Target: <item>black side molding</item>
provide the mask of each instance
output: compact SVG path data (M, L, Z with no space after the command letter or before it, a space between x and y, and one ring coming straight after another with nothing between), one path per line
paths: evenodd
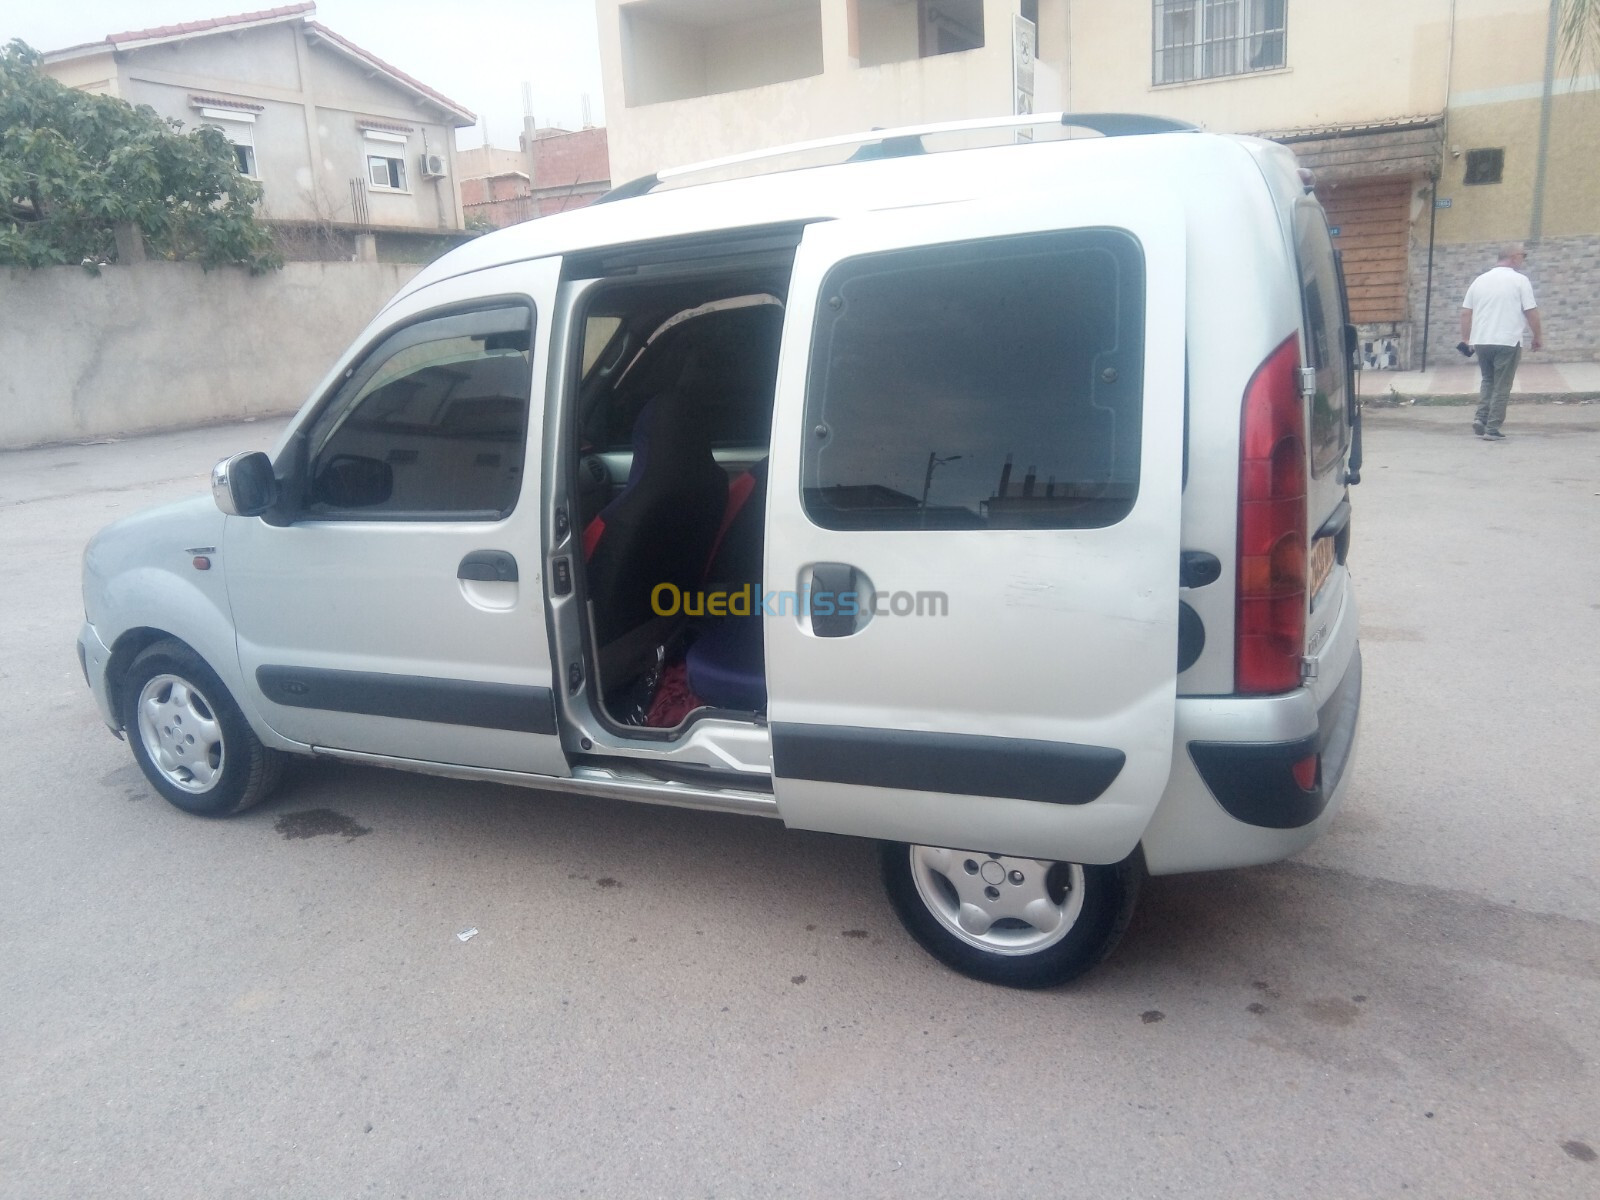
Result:
M1317 733L1293 741L1272 743L1190 742L1187 748L1197 770L1223 809L1239 821L1266 828L1291 829L1309 824L1322 814L1342 778L1353 742L1360 701L1362 669L1358 648L1339 686L1319 711ZM1313 754L1321 755L1315 786L1310 790L1301 789L1292 772L1293 764Z
M1000 737L780 723L771 726L774 777L962 795L994 796L1068 805L1087 804L1103 794L1121 771L1126 757L1115 748Z
M557 731L553 697L549 688L369 672L263 665L256 670L256 681L265 698L283 706L550 735Z

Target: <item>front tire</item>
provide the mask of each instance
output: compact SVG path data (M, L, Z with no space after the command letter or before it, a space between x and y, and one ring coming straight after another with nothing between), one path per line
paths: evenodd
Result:
M905 928L930 954L959 972L981 981L1019 988L1045 988L1069 982L1099 964L1114 950L1131 917L1145 870L1138 849L1120 864L1079 865L891 842L879 845L882 873L889 898Z
M278 783L283 756L261 744L219 678L201 658L181 642L165 639L146 648L133 661L121 687L123 724L136 761L156 790L173 805L195 815L218 817L239 813L264 799Z

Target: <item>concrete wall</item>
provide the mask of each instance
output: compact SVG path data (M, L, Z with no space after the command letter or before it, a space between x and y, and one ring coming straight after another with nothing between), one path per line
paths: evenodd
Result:
M68 87L97 94L121 96L116 63L109 49L103 53L76 58L47 66L43 72Z
M1451 208L1439 212L1437 238L1448 243L1531 239L1541 100L1536 95L1529 98L1452 106L1446 127L1446 149L1440 179L1440 196L1451 199ZM1558 237L1600 233L1600 93L1591 77L1589 90L1553 94L1551 109L1549 146L1546 163L1541 236ZM1496 147L1504 150L1503 183L1467 186L1464 182L1467 150ZM1533 89L1516 88L1514 96Z
M1193 121L1218 131L1250 132L1389 120L1402 116L1436 114L1444 110L1450 0L1343 0L1335 5L1318 0L1287 0L1286 65L1283 69L1158 86L1153 84L1153 5L1147 0L1095 4L1077 0L1070 11L1071 106L1078 111L1122 111L1156 113ZM1504 33L1508 43L1537 42L1542 60L1543 24L1533 31L1508 21ZM1046 45L1041 29L1040 58L1054 58L1059 48Z
M633 4L622 13L627 95L631 104L649 104L731 91L813 75L822 69L821 25L815 0L798 8L742 17L736 6L715 22L673 13L669 8Z
M419 269L411 264L363 263L290 263L280 272L254 277L237 268L203 271L198 265L163 263L108 267L95 277L76 267L0 270L0 448L149 431L294 410L379 307Z
M1286 68L1279 70L1162 86L1151 84L1152 5L1145 0L1124 4L1072 4L1070 108L1154 112L1192 121L1221 132L1281 131L1446 114L1446 146L1463 148L1459 159L1446 150L1438 193L1453 203L1439 214L1436 236L1440 243L1465 244L1530 237L1549 14L1548 0L1363 0L1330 5L1319 0L1288 0ZM1574 78L1558 63L1546 169L1542 234L1571 237L1600 231L1600 77ZM1469 187L1462 185L1466 149L1504 148L1504 183ZM1056 55L1055 37L1041 13L1040 61Z
M905 61L918 58L920 52L917 5L893 0L857 0L859 62L864 68L891 62Z
M457 151L456 160L459 173L458 183L516 172L526 173L528 169L527 154L521 149L508 149L484 145L470 149Z

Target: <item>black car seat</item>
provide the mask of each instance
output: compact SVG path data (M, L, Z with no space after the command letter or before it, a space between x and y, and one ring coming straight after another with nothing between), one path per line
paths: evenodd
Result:
M759 588L762 582L765 499L768 459L762 458L731 482L728 488L726 506L705 570L704 581L706 587L734 587L748 582Z
M733 615L701 621L686 656L689 685L695 694L712 707L748 711L765 711L767 697L764 666L763 618L754 607L762 592L765 499L768 461L764 458L736 479L729 489L727 508L705 572L705 588L735 592L748 584L752 601L751 615Z
M698 587L724 513L729 479L713 457L709 437L695 399L696 364L690 363L674 389L647 402L633 426L631 468L623 491L591 521L584 534L588 592L594 608L597 642L603 647L653 619L651 593L662 582L687 590Z

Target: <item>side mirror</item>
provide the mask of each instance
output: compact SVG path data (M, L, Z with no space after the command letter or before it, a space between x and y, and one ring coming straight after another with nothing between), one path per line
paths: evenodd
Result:
M1360 352L1360 340L1358 328L1353 324L1346 324L1343 326L1346 355L1353 361Z
M383 460L353 455L336 455L320 466L315 477L313 491L316 500L335 509L346 509L368 507L384 503L392 497L394 480L393 468Z
M224 514L248 517L260 515L273 507L278 498L278 488L271 460L264 452L256 451L238 454L217 464L212 470L211 487L216 504Z

